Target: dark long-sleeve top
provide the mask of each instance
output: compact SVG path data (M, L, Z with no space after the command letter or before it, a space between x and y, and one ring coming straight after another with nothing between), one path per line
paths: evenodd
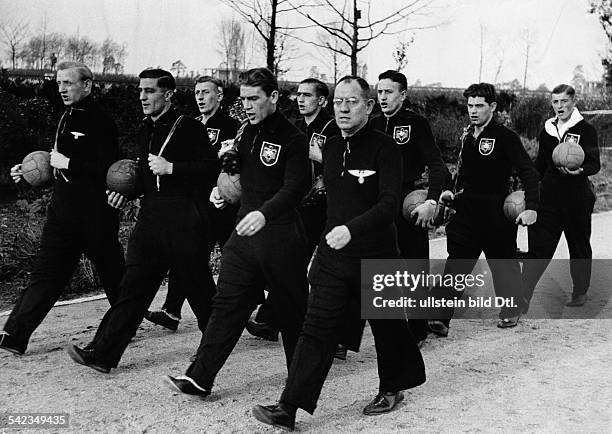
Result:
M119 152L116 126L112 118L97 105L91 96L87 96L82 100L66 108L57 128L57 150L70 159L68 168L61 171L68 181L58 174L54 187L52 203L55 208L69 213L76 212L80 213L83 208L97 210L107 207L106 186L106 174L110 165L119 159Z
M437 201L444 186L448 171L442 159L440 151L436 144L429 124L425 118L410 110L402 108L391 117L387 117L380 113L373 116L370 121L373 127L392 137L400 147L402 156L404 175L402 190L402 197L414 189L414 184L421 176L426 166L429 171L429 185L427 198Z
M218 109L205 123L206 130L208 134L209 143L218 154L221 144L223 141L235 138L238 129L239 123L237 120L222 112ZM203 116L201 115L195 119L203 123Z
M327 191L327 221L324 235L336 226L346 225L351 233L351 241L337 253L347 256L363 258L397 255L396 229L394 221L399 209L402 180L402 165L399 147L390 137L367 124L351 137L333 136L323 149L324 178ZM323 237L320 245L327 249L326 242Z
M463 188L467 192L472 192L480 194L488 194L504 196L508 194L509 186L508 181L512 173L513 166L516 169L525 189L525 195L526 209L537 210L539 206L538 174L533 163L526 152L518 135L506 127L492 120L475 139L472 134L468 134L465 139L461 156L462 162L459 175L458 184L459 189Z
M239 219L254 210L262 212L266 219L266 224L287 223L297 217L296 208L309 187L308 170L308 149L305 136L286 117L277 110L256 125L247 124L244 129L238 145L241 166L240 175L242 190L241 204L238 214Z
M210 191L215 184L220 170L220 165L216 152L209 144L206 130L202 123L188 117L183 117L160 156L173 164L173 174L160 176L160 187L158 192L157 185L157 178L150 169L148 163L148 154L158 155L175 122L180 114L176 109L171 108L154 122L149 116L144 121L138 135L139 157L139 170L143 182L145 199L160 197L195 197L203 191Z
M296 125L300 130L306 134L309 147L314 144L322 149L330 137L340 134L340 131L334 119L325 110L321 110L310 124L307 124L303 118L296 121ZM319 175L323 173L323 167L322 163L311 159L310 175L312 182Z
M587 177L596 174L600 169L600 156L597 133L594 127L583 119L583 118L576 108L562 130L558 129L557 118L548 119L539 137L539 149L536 161L536 167L544 185L561 185L566 187L582 185L587 181ZM583 171L578 175L566 175L557 170L552 160L552 154L555 147L560 143L567 140L572 140L582 147L585 155L584 161L582 165Z

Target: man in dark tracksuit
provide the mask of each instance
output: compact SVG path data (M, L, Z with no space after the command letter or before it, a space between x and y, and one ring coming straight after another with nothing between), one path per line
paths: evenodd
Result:
M399 148L391 138L368 125L368 117L374 104L374 100L368 98L369 87L366 81L357 77L349 76L341 79L336 87L334 99L335 117L343 135L330 138L323 150L324 177L327 189L327 219L325 231L309 273L311 288L307 313L285 387L278 404L269 406L256 406L252 413L261 422L290 429L294 428L296 412L298 408L313 414L325 380L331 367L336 345L348 337L352 342L343 342L353 350L358 350L365 321L360 320L358 311L349 311L351 301L360 299L361 258L398 258L398 253L394 221L399 207L402 175L402 166ZM375 342L380 383L377 397L362 410L367 415L381 414L392 410L403 398L402 390L417 386L425 382L425 371L422 356L405 320L369 320ZM347 322L355 327L345 335Z
M201 114L196 119L205 126L208 134L208 142L218 156L223 140L234 140L238 127L238 121L234 119L220 110L220 103L223 97L223 90L221 82L210 77L201 77L196 80L195 91L195 99ZM221 250L235 226L238 207L233 205L228 205L221 209L217 209L209 202L209 191L202 191L198 198L201 206L210 218L212 227L210 232L211 251L214 247L214 243L218 243ZM177 287L177 283L174 274L170 274L168 284L168 292L161 311L147 311L145 318L149 320L172 330L176 330L181 317L181 311L185 298L184 291Z
M199 329L204 332L210 313L210 306L215 287L210 271L206 265L209 259L209 219L197 205L196 194L213 186L219 171L219 160L213 149L207 145L207 134L202 124L191 118L180 116L170 103L175 87L174 77L168 72L160 69L146 69L140 75L140 99L146 118L138 136L139 154L139 171L144 187L139 216L128 243L125 273L121 281L119 298L105 315L92 342L83 349L73 345L68 348L69 355L77 362L106 373L117 365L124 351L140 324L163 279L170 270L174 274L181 288L185 289L187 299L198 320ZM126 199L118 193L109 192L109 204L120 208Z
M325 226L326 216L326 205L324 187L321 191L322 181L322 149L329 138L340 133L335 120L329 115L325 109L329 95L329 90L326 84L314 78L310 78L302 81L298 86L297 97L298 108L302 117L295 124L307 137L309 150L311 191L304 199L298 209L305 229L307 242L307 257L311 257L321 237ZM278 327L274 318L270 302L266 301L260 307L255 318L247 323L247 330L253 335L271 340L277 340L278 332Z
M371 120L372 126L392 137L400 147L402 155L404 177L402 187L401 199L415 189L415 185L427 166L429 173L429 184L427 200L413 211L414 220L404 219L401 207L395 222L398 232L398 242L401 258L415 260L420 259L424 261L420 269L427 273L429 269L429 228L435 213L438 199L446 179L447 171L427 120L411 110L402 107L406 98L407 80L403 73L391 70L379 74L377 88L378 99L382 113L373 116ZM416 339L420 342L426 339L428 331L427 322L423 319L409 319L409 325Z
M462 194L455 197L451 191L442 192L441 201L454 200L455 213L446 227L448 256L443 275L469 275L483 250L491 270L496 295L505 298L514 297L517 307L502 307L498 327L504 328L517 326L521 310L520 301L522 292L521 271L516 256L516 244L517 224L530 225L536 221L539 201L538 194L537 172L517 134L495 121L493 117L496 106L496 93L493 85L486 83L472 84L465 92L471 124L462 139L461 162L457 189L463 189ZM514 166L524 186L526 209L512 222L507 219L503 211L503 205L509 189L508 182ZM430 329L440 335L446 337L453 309L443 309L440 320L430 321ZM453 288L433 287L432 296L450 299L460 294Z
M291 361L305 312L308 287L306 276L307 259L302 226L296 209L307 187L307 149L304 135L277 110L278 84L273 74L265 68L256 68L246 72L240 88L240 94L249 123L244 129L237 147L240 163L240 179L242 188L241 205L238 214L239 222L224 248L211 318L198 350L195 361L189 366L185 375L169 378L171 384L183 393L205 395L210 393L216 376L233 350L253 310L262 297L264 288L270 290L274 314L282 334L287 366ZM218 197L213 204L219 206Z
M51 164L57 177L42 233L40 247L29 285L20 296L4 327L4 331L0 336L0 348L19 354L24 353L31 335L55 303L77 267L80 256L84 254L92 261L100 277L110 304L115 302L124 265L123 249L118 239L119 220L117 211L106 203L105 184L106 173L110 165L119 158L116 126L112 119L100 109L91 96L92 74L86 65L75 62L63 62L58 65L57 80L60 94L66 107L57 129L55 146L51 153ZM11 174L16 183L21 179L21 164L11 169Z
M575 91L570 85L560 85L553 89L551 101L556 116L547 120L539 138L539 151L536 163L541 179L541 203L537 222L528 230L529 258L534 260L525 261L523 268L525 307L523 311L527 311L534 289L554 254L562 233L564 233L568 243L570 258L570 271L573 283L573 295L567 306L582 306L586 301L586 294L590 284L592 255L590 242L591 228L591 216L596 197L588 177L597 173L600 169L600 159L597 135L595 128L584 120L576 107ZM559 143L571 140L583 148L585 156L582 166L574 171L563 167L556 167L552 159L553 150Z

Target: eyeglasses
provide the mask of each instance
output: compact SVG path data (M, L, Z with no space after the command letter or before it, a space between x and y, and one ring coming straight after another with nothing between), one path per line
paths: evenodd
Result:
M345 102L346 102L348 106L353 107L357 106L362 99L351 97L349 98L335 98L332 100L334 105L336 106L340 106Z

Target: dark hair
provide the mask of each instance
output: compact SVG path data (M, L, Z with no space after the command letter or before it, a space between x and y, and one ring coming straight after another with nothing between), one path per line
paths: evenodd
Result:
M379 80L388 79L399 84L400 84L400 91L403 91L407 89L407 81L406 77L403 73L393 70L387 70L380 74L378 77Z
M223 88L223 83L219 80L209 76L201 76L196 79L195 84L211 82L212 83L218 88L222 90Z
M157 84L161 89L172 90L176 90L176 83L174 78L171 73L165 70L157 68L151 68L143 70L139 75L139 78L144 79L157 79Z
M358 83L358 84L362 90L362 95L367 99L371 98L370 97L370 87L367 81L364 79L360 77L351 75L348 75L343 77L336 83L336 87L343 82L350 82L354 81Z
M299 83L302 84L310 84L314 85L315 89L315 91L318 97L323 97L328 98L330 93L327 84L315 78L306 78Z
M259 87L269 96L274 91L279 91L278 83L273 73L269 69L261 67L262 68L253 68L240 75L240 86Z
M496 102L497 96L495 88L492 84L488 83L479 83L470 85L463 93L463 95L466 99L470 97L483 97L488 104Z
M570 85L564 84L560 84L555 87L551 92L551 94L558 94L565 93L569 96L573 98L575 95L575 89Z

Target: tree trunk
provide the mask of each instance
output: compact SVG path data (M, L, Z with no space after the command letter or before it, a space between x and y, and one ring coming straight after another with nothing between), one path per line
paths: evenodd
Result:
M352 24L353 28L353 32L351 52L351 75L357 75L357 70L358 36L358 18L360 11L357 10L357 0L353 0L353 22Z
M523 89L523 94L527 93L526 92L526 82L528 69L529 61L529 54L530 48L528 45L526 49L525 66L524 70Z
M277 10L278 0L272 0L271 5L270 30L269 36L267 42L267 68L271 70L276 77L277 73L275 66L275 46L276 24L276 16Z

